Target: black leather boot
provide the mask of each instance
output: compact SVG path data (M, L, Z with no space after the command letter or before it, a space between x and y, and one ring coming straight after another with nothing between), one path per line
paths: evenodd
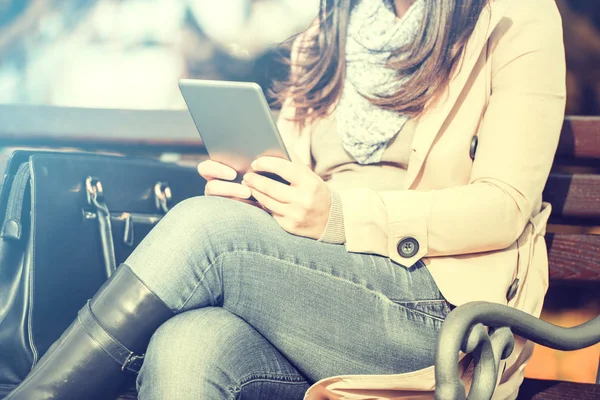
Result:
M127 265L121 265L95 295L79 312L77 318L41 359L26 378L6 399L11 400L43 400L50 399L63 400L114 399L115 393L120 387L126 376L125 371L138 372L143 359L143 353L154 331L174 313L153 293L144 284Z

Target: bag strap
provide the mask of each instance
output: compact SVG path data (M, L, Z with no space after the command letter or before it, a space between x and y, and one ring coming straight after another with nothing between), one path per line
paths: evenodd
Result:
M102 247L103 257L105 264L105 271L108 279L116 269L116 259L114 249L114 244L112 235L111 218L110 212L105 202L103 188L99 179L89 176L86 180L86 188L88 203L95 208L99 225L100 235Z
M22 222L24 203L27 186L30 180L30 174L29 163L26 162L20 165L15 175L11 186L9 192L5 217L0 236L2 239L9 240L13 240L17 241L21 239L22 233Z

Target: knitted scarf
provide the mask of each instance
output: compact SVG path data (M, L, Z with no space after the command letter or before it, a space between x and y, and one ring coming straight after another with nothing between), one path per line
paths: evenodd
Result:
M350 17L346 47L346 76L341 97L336 110L337 127L344 149L360 164L373 164L379 162L388 143L402 128L409 117L395 111L385 110L373 104L363 96L383 95L396 91L405 79L398 79L396 72L385 65L393 51L412 42L424 17L425 10L423 0L417 0L399 20L391 8L384 0L361 0L354 8Z

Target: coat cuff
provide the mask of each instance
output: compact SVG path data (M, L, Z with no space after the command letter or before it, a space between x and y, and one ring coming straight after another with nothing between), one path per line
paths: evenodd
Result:
M346 240L345 233L343 213L341 200L339 195L336 191L331 191L331 200L330 215L324 232L319 241L335 244L344 244Z
M408 190L395 192L387 192L380 194L388 212L388 236L387 241L390 258L407 269L429 254L429 226L428 222L431 216L432 192L420 192Z
M389 257L393 261L406 268L410 268L429 253L428 222L431 211L431 193L411 191L376 192L368 189L359 188L343 190L339 192L343 208L345 232L346 238L345 246L348 252L375 254Z

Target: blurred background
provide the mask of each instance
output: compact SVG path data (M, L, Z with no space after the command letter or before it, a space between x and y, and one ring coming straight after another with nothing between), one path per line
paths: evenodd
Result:
M266 91L274 79L286 76L287 68L278 60L286 53L276 48L277 43L304 29L316 15L319 0L0 0L0 104L20 104L77 107L151 110L184 109L185 105L177 87L177 81L183 77L258 82ZM600 2L596 0L556 0L563 18L568 67L568 96L567 115L600 115ZM594 382L600 356L600 346L566 354L538 346L527 370L527 376L546 379L560 379L581 382ZM600 313L599 293L561 288L561 292L550 291L542 318L563 326L573 326L588 320Z
M277 54L273 49L277 44L306 27L314 17L318 8L318 0L79 0L0 0L0 103L16 103L103 108L154 109L186 108L176 84L181 77L255 81L267 88L271 79L285 72L281 63L276 62Z

